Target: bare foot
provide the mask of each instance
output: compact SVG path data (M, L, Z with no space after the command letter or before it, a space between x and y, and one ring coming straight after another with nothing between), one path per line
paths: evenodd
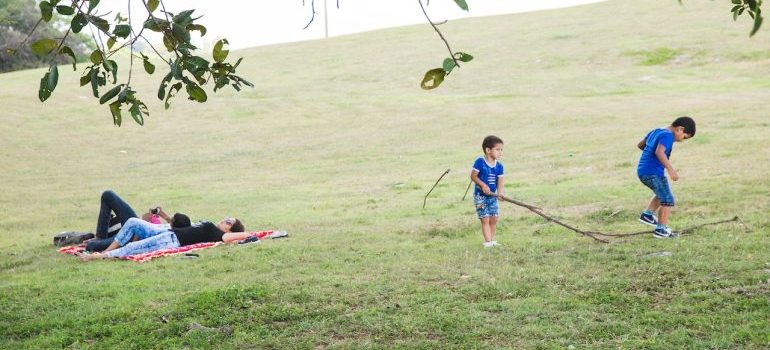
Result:
M106 254L98 253L87 254L79 253L74 253L83 261L88 261L98 259L103 259L107 257Z

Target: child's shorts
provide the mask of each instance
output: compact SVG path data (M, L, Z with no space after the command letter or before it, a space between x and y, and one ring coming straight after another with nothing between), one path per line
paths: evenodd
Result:
M675 200L667 179L665 176L651 175L640 175L639 178L642 183L652 190L659 199L662 206L675 206Z
M495 216L495 217L499 216L499 212L498 203L497 197L493 196L488 196L482 194L474 196L474 205L475 205L478 217L480 219L487 217Z

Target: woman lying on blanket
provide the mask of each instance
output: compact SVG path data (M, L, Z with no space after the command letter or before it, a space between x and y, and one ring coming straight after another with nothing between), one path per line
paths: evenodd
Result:
M102 253L96 253L88 255L76 254L84 261L108 258L117 258L171 248L206 242L217 242L221 241L227 243L236 242L244 239L249 236L240 220L233 218L225 218L216 225L210 222L206 222L190 227L166 229L136 218L129 218L115 237L115 241ZM134 236L140 239L132 242Z

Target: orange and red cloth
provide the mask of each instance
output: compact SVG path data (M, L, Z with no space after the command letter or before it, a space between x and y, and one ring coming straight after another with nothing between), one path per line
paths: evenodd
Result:
M181 254L217 246L224 242L203 242L205 243L200 243L173 248L164 249L145 253L127 256L120 258L137 262L145 262L158 257ZM79 244L81 245L66 246L56 250L60 253L73 255L84 252L85 248L85 244ZM252 236L257 236L260 240L270 235L273 231L265 231L251 232Z

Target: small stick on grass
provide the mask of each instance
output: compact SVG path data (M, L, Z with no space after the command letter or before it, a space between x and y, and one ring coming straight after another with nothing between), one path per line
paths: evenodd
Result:
M541 208L518 201L498 194L498 198L510 203L523 207L548 220L578 233L585 236L592 238L603 243L609 243L609 241L605 239L601 238L595 236L596 232L590 232L581 230L577 228L564 223L550 216L543 213Z
M464 201L468 193L470 188L471 188L472 182L473 184L472 180L470 180L464 195L462 198L463 202Z
M449 167L438 179L433 186L424 197L423 209L425 208L427 200L427 198L433 190L443 178L444 176L450 172L450 171Z
M679 230L679 234L685 234L696 229L706 226L722 224L723 223L733 222L737 221L742 224L744 224L737 215L731 219L722 220L718 221L701 224L689 227ZM609 237L625 237L637 235L648 234L654 233L654 230L648 230L646 231L642 231L630 233L607 234L605 233L589 231L589 233Z

